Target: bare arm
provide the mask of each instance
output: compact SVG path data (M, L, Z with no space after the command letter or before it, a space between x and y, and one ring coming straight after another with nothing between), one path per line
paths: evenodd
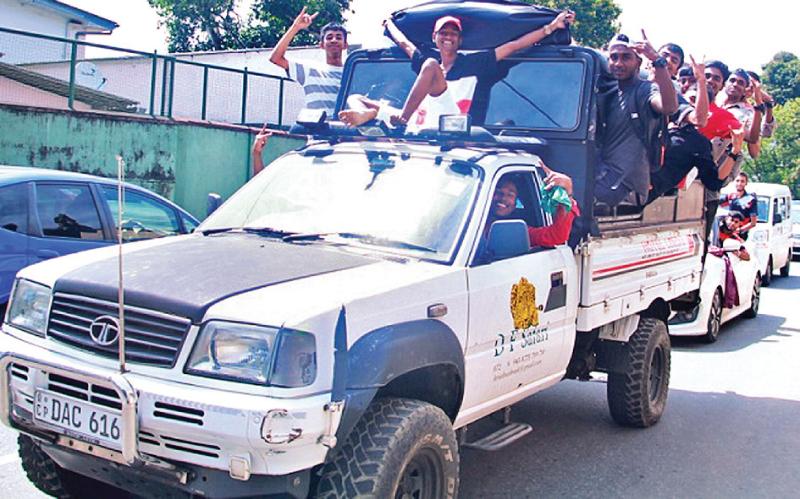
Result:
M500 61L508 57L515 52L533 45L539 42L556 30L559 29L564 29L575 20L575 13L567 10L561 12L551 23L546 26L528 33L516 39L499 46L495 50L496 61Z
M254 176L264 169L263 158L263 150L269 138L272 134L272 132L268 131L265 124L257 135L253 144L251 153L252 157L253 171Z
M289 70L289 62L284 56L291 42L298 33L304 29L308 28L319 13L318 12L312 15L306 14L306 7L303 8L290 27L281 37L270 55L270 62L277 65L285 70Z
M396 26L390 19L384 20L384 25L395 44L407 54L409 58L412 58L414 53L418 49Z
M720 165L718 169L718 180L725 180L730 174L736 164L741 162L741 158L737 161L725 153L723 162ZM732 142L731 145L731 153L735 155L740 155L742 151L742 147L744 142L744 129L740 128L731 131Z
M689 121L700 129L707 125L708 117L709 101L707 89L707 82L705 78L704 70L705 66L704 62L698 64L690 54L692 70L697 83L697 99L694 110L689 115Z
M748 143L748 150L752 158L757 157L760 151L760 145L759 145L761 130L762 118L763 114L759 109L754 109L753 118L749 130L745 139ZM757 105L763 105L763 96L759 82L753 79L752 83L754 91L754 98ZM751 145L759 146L751 149Z
M669 73L666 67L658 67L654 69L654 80L658 86L659 90L659 95L654 97L651 101L651 105L654 111L663 115L668 116L674 113L678 110L678 105L677 94ZM660 57L658 53L647 38L643 29L642 31L643 41L636 43L633 48L637 53L647 58L652 62Z

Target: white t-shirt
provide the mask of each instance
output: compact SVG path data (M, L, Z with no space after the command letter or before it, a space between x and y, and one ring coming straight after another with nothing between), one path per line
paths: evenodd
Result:
M326 110L328 119L333 117L335 106L341 83L343 67L334 66L323 63L308 61L297 61L289 60L288 77L302 85L305 95L305 108Z

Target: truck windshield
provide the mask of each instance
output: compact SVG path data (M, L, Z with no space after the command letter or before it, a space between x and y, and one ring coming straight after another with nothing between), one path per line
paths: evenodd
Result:
M582 90L584 78L585 64L579 60L527 60L511 59L500 63L496 81L477 85L470 112L474 123L488 127L538 129L572 130L578 126ZM408 60L374 60L366 59L355 62L345 95L362 95L400 109L416 77Z
M270 233L283 235L294 234L286 240L314 240L303 235L319 235L319 240L340 235L336 243L382 246L389 252L416 253L421 257L441 261L449 260L458 243L461 232L471 210L480 179L478 168L462 165L435 164L433 158L414 158L407 155L384 155L378 160L370 160L364 152L313 157L291 155L277 160L235 194L199 227L198 231L207 233L233 228L252 230L269 229Z

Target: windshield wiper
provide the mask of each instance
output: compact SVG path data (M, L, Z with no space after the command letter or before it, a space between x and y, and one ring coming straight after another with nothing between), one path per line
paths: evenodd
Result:
M268 227L245 227L241 229L248 233L252 233L260 235L265 237L282 238L288 237L297 233Z
M221 228L207 229L200 232L205 236L216 234L233 231L240 229L237 227L224 227L226 228Z
M526 96L515 87L504 79L499 81L507 87L515 94L527 103L529 104L554 125L559 128L564 128L559 123L539 106L532 100Z
M348 232L324 232L320 233L305 233L291 234L283 237L282 241L287 242L308 241L321 240L328 236L336 236L347 239L355 239L369 245L398 248L433 253L437 253L436 249L403 241L363 234Z

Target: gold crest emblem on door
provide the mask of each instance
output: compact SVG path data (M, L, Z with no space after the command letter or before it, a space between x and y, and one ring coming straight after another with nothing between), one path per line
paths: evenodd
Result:
M536 303L536 287L525 278L523 276L518 283L512 286L510 301L510 307L515 329L522 330L539 325L538 309Z

